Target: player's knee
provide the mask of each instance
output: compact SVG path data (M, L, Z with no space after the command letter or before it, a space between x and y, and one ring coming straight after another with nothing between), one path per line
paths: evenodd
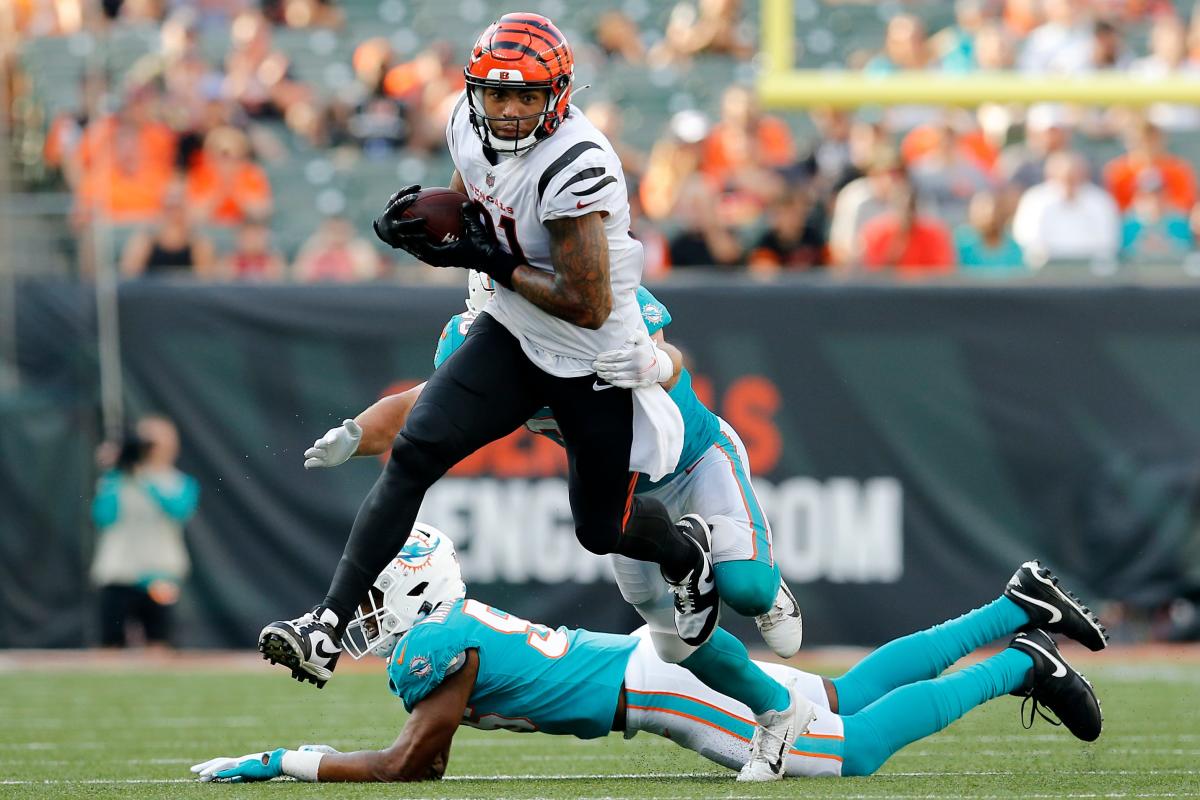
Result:
M435 448L429 445L414 441L401 432L393 441L389 461L385 468L385 474L390 479L417 483L426 487L430 486L447 471L448 467Z
M620 535L620 529L618 524L612 523L606 524L602 521L592 520L586 520L576 525L576 536L581 545L590 552L597 555L607 555L617 552L617 542Z
M716 565L716 576L718 592L722 600L734 610L744 616L758 616L770 610L778 592L779 584L779 576L776 568L761 562L747 561L725 562Z
M679 664L696 652L696 647L687 644L681 640L676 632L662 632L651 630L651 638L657 654L665 663Z

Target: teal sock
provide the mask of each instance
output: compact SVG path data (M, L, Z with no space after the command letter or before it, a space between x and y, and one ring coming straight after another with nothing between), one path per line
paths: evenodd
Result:
M845 674L833 680L837 693L839 714L852 715L899 686L935 677L964 655L991 641L1014 633L1030 621L1027 613L1005 596L957 618L890 642L875 650Z
M715 570L717 587L721 600L740 615L752 617L764 614L770 610L779 591L780 575L778 565L754 560L740 560L716 563Z
M749 707L756 715L771 710L783 710L790 704L790 697L786 688L768 675L750 659L747 650L737 638L718 626L709 641L680 663L711 689L734 699Z
M844 716L843 776L871 775L893 754L908 744L940 731L972 709L994 698L1010 693L1022 686L1033 664L1032 657L1011 647L981 663L948 675L903 686L889 693L863 710L851 716Z

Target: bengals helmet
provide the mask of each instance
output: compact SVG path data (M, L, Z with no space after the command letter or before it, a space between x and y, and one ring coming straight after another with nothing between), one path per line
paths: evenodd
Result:
M532 13L519 12L506 14L487 28L477 39L464 72L472 127L488 149L507 153L523 153L554 133L568 114L573 77L574 60L571 47L557 27L548 18ZM484 110L483 93L486 88L548 89L545 108L538 114L515 118L488 117ZM539 123L528 136L510 140L496 137L488 122L519 122L537 117Z

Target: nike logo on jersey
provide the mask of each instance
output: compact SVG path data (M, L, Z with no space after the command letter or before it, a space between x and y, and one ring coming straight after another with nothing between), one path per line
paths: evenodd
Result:
M577 202L576 209L582 209L595 203L599 200L594 200L587 203Z
M604 383L600 381L594 381L592 388L595 391L600 391L613 388L615 387L612 384Z

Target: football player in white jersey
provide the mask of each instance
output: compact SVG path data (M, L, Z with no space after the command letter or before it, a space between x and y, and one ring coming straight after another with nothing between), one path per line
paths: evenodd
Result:
M682 436L682 421L658 383L670 376L673 361L647 336L634 295L642 272L641 244L630 236L627 190L618 158L606 138L570 102L574 59L565 38L547 18L515 12L490 25L476 41L464 70L466 87L447 126L447 141L456 169L450 185L473 199L463 208L463 235L448 244L434 244L425 237L423 220L402 218L420 187L406 187L392 197L374 227L380 239L436 267L476 268L489 274L498 286L495 299L472 327L464 343L430 379L393 444L390 459L359 511L324 602L298 618L269 623L259 635L262 656L289 668L294 678L323 686L336 666L343 630L378 573L401 547L428 488L456 463L484 445L517 429L541 407L552 409L567 448L569 494L578 540L591 552L656 563L672 588L678 636L691 647L708 641L717 625L719 608L708 524L696 514L674 521L661 500L633 495L641 468L655 480L676 467L679 449L665 444ZM780 735L790 735L796 709L783 692L773 706ZM633 437L635 421L654 435Z

